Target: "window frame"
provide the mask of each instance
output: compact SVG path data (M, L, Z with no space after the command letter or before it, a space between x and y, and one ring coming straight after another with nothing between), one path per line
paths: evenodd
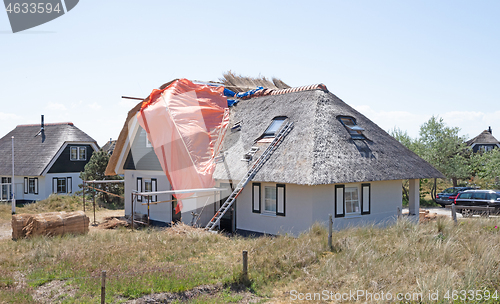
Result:
M264 186L264 192L263 190L264 200L264 204L263 213L267 214L271 214L276 215L277 210L277 190L275 186ZM274 210L268 210L266 209L266 205L268 198L266 196L267 192L265 191L269 189L272 190L274 190L274 204L272 201L273 199L271 198L268 199L271 200L271 202L270 207L274 206Z
M70 146L70 161L86 161L87 159L87 147L85 146ZM73 157L73 151L76 151L76 158ZM84 155L85 156L81 157L81 153L83 150Z
M142 191L143 187L143 178L141 177L137 177L136 182L136 187L137 192L144 192ZM137 195L137 201L142 202L142 197L141 195Z
M347 186L346 188L345 186L344 199L345 216L361 215L361 203L359 187L357 186ZM358 201L357 202L358 211L350 212L347 211L347 206L348 204L347 193L352 191L349 190L355 190L355 191L357 195L357 199L355 200L351 197L350 202L351 200L351 207L353 207L352 202L354 201Z
M350 120L352 123L353 128L354 127L358 126L359 127L355 118L354 117L341 115L336 117L345 128L351 137L352 139L359 140L365 140L366 136L363 134L361 130L353 130L350 126L352 125L351 124L347 124L344 120Z
M65 194L70 193L72 192L68 192L68 187L67 180L69 178L64 177L53 177L52 180L52 193L59 194ZM60 191L59 192L60 184L58 183L64 181L64 192ZM72 178L70 177L69 177L70 180ZM61 186L62 188L62 185Z
M276 134L280 129L281 128L288 117L284 116L277 116L273 118L273 119L261 136L260 139L267 138L273 138L277 135ZM278 123L278 121L281 121L274 132L270 132L270 129L273 125Z

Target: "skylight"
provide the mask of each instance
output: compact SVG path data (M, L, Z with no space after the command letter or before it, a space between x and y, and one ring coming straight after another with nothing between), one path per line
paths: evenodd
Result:
M357 125L355 119L351 117L342 116L338 118L345 127L353 139L366 139L362 132L365 130L361 127Z
M272 122L266 130L262 136L264 138L275 137L276 132L278 131L287 117L283 116L279 116L281 117L275 117Z

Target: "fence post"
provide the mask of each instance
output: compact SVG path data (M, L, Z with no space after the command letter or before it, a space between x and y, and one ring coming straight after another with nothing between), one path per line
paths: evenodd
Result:
M332 216L333 215L329 214L329 225L328 242L328 247L331 251L332 249L332 233L333 227L332 227L333 225Z
M247 281L248 279L248 252L245 250L243 250L242 255L243 261L242 259L243 264L243 268L242 275L244 280Z
M452 218L455 224L457 224L457 218L455 204L453 203L452 202L451 207Z
M101 290L101 304L105 304L105 292L106 274L106 270L102 270Z
M398 219L401 219L402 215L402 211L400 207L398 207L397 210L397 215Z

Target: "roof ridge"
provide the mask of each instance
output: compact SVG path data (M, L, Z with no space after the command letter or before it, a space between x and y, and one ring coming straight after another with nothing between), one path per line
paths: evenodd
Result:
M44 126L48 126L63 125L68 125L73 126L75 125L71 122L61 122L59 123L44 123ZM15 127L28 127L37 126L41 126L41 124L39 123L35 124L28 124L18 125Z
M318 83L320 84L315 84L303 86L277 90L275 89L264 89L256 91L254 94L241 98L244 99L249 99L255 97L267 96L272 95L279 95L291 93L296 92L308 91L317 90L322 90L328 92L327 86L322 83Z

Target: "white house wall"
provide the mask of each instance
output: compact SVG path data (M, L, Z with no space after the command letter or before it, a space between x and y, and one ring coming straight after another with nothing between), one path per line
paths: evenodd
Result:
M334 193L335 185L329 185L307 186L286 184L286 212L285 216L268 215L263 213L252 213L252 183L249 183L237 198L236 207L236 223L237 229L269 234L277 234L290 233L296 235L307 230L316 222L327 225L329 214L335 215L334 204ZM386 224L395 220L397 215L397 207L402 208L402 180L394 181L371 182L371 207L370 214L351 216L347 215L343 218L333 218L335 230L351 226L371 224ZM275 187L275 183L261 183L262 190L266 185ZM360 187L362 183L357 184L345 184L346 187Z

